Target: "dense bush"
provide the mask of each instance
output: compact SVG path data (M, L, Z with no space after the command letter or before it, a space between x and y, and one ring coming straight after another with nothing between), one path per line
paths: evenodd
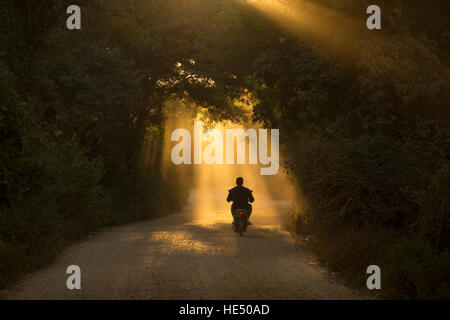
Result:
M421 219L419 222L422 234L434 247L447 250L450 243L450 235L449 231L450 225L450 167L448 164L440 168L433 177L429 185L419 197L419 203L421 215Z
M100 159L89 159L74 139L59 141L47 138L34 122L30 107L23 103L12 86L12 76L3 65L0 77L2 91L0 97L1 111L0 115L1 145L2 155L0 159L2 199L0 206L0 271L0 283L2 287L21 272L37 266L54 254L69 240L75 239L105 223L109 219L111 200L100 182L103 175L103 165Z
M90 231L109 222L111 199L100 183L103 173L102 163L99 159L89 160L74 142L68 141L60 143L50 142L42 142L38 140L36 148L25 146L25 158L19 157L13 168L9 168L8 175L15 177L15 183L7 193L8 202L0 208L0 240L2 244L0 251L2 269L8 271L2 274L2 286L24 271L29 270L45 262L63 247L68 241L76 239Z
M296 149L298 153L290 153L300 161L291 162L291 170L302 182L305 193L310 196L311 206L307 211L294 213L294 222L299 232L313 233L312 242L322 260L328 262L333 269L343 272L348 278L356 283L364 284L364 270L368 265L379 264L386 273L383 277L384 292L395 297L410 298L448 298L450 261L449 256L449 176L448 165L440 166L446 159L438 157L430 157L432 151L379 136L373 137L363 136L356 140L339 141L328 141L310 137L296 141L303 147Z
M385 283L385 287L391 295L402 298L435 299L447 299L450 294L450 252L437 250L428 244L410 237L408 238L402 238L390 244L388 251L388 256L382 257Z

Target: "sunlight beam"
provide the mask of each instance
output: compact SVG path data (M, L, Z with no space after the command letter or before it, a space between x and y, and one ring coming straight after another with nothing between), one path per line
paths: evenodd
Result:
M248 3L262 12L281 26L293 34L298 36L303 40L318 44L324 45L335 54L352 54L349 44L353 42L358 37L357 30L357 20L342 12L335 8L328 8L310 1L300 0L247 0Z
M236 177L240 176L244 177L244 184L254 191L255 201L253 208L256 224L281 226L285 224L286 220L287 207L292 204L296 205L304 200L299 198L299 193L295 186L287 178L282 169L274 176L264 176L260 174L261 164L249 164L249 140L246 139L246 158L243 164L215 164L181 165L175 166L170 159L170 152L172 145L171 139L165 139L163 166L166 170L170 168L180 176L184 182L182 187L189 188L190 192L188 207L193 216L195 222L205 225L220 224L230 225L231 221L230 204L226 202L228 189L234 187ZM171 131L180 128L192 128L194 119L189 112L169 112L166 124L166 134L170 135ZM250 125L246 128L228 121L215 124L214 128L221 131L224 138L226 129L246 129L250 128L259 129L259 127ZM172 111L176 109L183 110L182 103L173 102ZM209 142L204 140L203 147L207 146Z

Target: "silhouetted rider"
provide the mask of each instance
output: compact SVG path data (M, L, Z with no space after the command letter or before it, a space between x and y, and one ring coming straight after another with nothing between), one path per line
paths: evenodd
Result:
M233 201L231 208L231 214L236 209L245 209L248 211L249 219L252 212L252 207L250 203L254 203L254 198L252 194L252 190L249 189L243 186L243 178L239 176L236 180L237 186L229 190L228 189L229 193L227 198L227 202ZM250 220L249 223L250 225Z

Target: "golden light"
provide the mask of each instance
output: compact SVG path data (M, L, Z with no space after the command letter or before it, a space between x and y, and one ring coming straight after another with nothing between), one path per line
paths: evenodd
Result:
M298 0L247 0L247 2L265 14L287 30L298 36L303 40L326 46L331 52L342 54L351 54L349 48L349 43L357 37L357 20L337 8L330 8L312 1Z
M187 182L183 187L190 188L190 195L188 201L188 206L184 209L189 211L193 219L190 223L196 223L206 226L216 224L231 224L230 203L226 202L228 190L234 186L236 177L240 176L244 177L244 184L254 191L255 201L253 208L256 223L270 228L285 225L288 219L287 212L292 205L297 204L298 192L291 182L287 178L282 168L275 176L262 176L260 172L260 165L248 165L249 140L246 141L246 164L197 164L176 166L171 161L171 150L175 143L170 141L170 134L174 129L185 128L189 130L193 127L193 116L185 111L177 114L169 111L170 115L166 122L166 136L163 151L163 166L171 168ZM242 126L227 122L216 124L215 128L221 131L225 138L225 129L232 129L242 128ZM177 110L183 109L180 103L172 102ZM204 138L203 146L204 148L211 142Z

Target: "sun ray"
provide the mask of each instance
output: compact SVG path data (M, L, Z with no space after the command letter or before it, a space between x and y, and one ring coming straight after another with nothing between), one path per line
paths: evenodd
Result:
M308 41L316 45L326 46L328 50L336 54L352 55L351 43L356 43L356 39L360 36L358 23L358 19L336 8L329 8L324 5L317 4L312 1L298 0L247 0L248 3L262 12L281 26L304 41Z

